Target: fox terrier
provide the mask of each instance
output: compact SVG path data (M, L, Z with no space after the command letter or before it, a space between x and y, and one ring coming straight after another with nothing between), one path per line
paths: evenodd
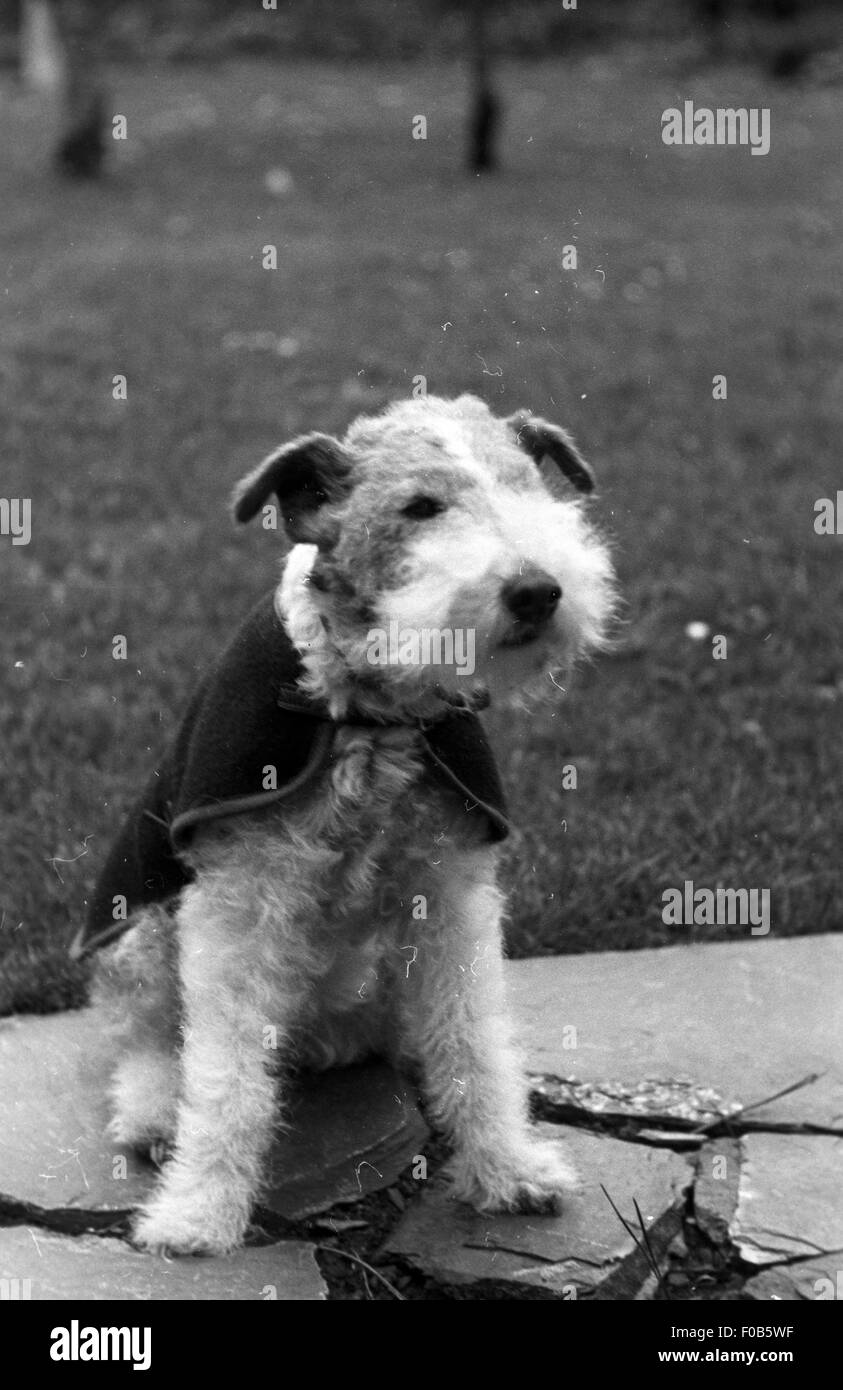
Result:
M491 700L551 687L553 674L604 644L614 593L610 553L571 491L590 492L594 477L566 432L526 412L498 420L478 398L411 400L355 422L342 442L315 432L279 448L240 483L233 512L241 523L261 513L267 530L279 521L292 544L278 586L251 614L194 695L179 731L111 849L74 952L78 957L100 947L94 994L110 1012L120 1047L112 1087L112 1137L164 1159L158 1186L135 1220L135 1239L142 1248L174 1253L228 1252L244 1238L292 1066L323 1068L381 1054L417 1066L430 1117L450 1141L453 1195L484 1211L553 1211L572 1178L558 1147L540 1143L529 1126L526 1084L511 1037L502 972L502 895L495 880L498 848L508 829L503 793L477 711Z

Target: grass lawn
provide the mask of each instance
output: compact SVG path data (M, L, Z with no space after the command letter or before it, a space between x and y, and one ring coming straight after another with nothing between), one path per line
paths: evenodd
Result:
M519 835L506 864L515 895L510 940L514 955L647 946L747 933L748 928L668 928L661 923L662 890L683 885L770 888L775 935L841 928L843 539L814 534L814 501L843 487L840 234L842 89L773 86L741 68L684 77L632 51L502 70L508 105L502 174L480 182L461 174L463 82L456 68L248 65L113 73L114 110L128 117L128 141L115 144L113 175L100 187L61 187L48 171L44 109L2 86L0 241L3 273L1 496L32 498L32 544L16 547L0 536L0 749L0 1011L53 1009L83 998L84 973L64 956L116 824L173 728L195 677L278 571L279 538L258 528L236 532L225 513L230 485L273 444L307 428L341 431L354 414L408 393L420 373L437 394L477 391L501 414L526 404L572 428L602 483L595 513L613 536L626 610L616 653L581 673L568 698L522 720L490 712ZM772 150L667 148L660 141L660 112L691 97L699 105L770 106ZM726 661L684 631L694 621L728 638ZM428 140L411 139L413 115L427 115ZM278 270L262 269L261 248L278 245ZM128 401L112 399L114 375L128 377ZM561 790L566 763L578 767L577 790ZM127 637L128 661L111 658L114 635ZM727 400L712 399L713 375L727 376ZM563 246L577 246L578 270L563 270Z

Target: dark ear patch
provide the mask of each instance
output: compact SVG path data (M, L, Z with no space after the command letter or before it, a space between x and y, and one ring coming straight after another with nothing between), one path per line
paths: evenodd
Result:
M290 442L272 453L236 486L232 501L233 515L238 522L248 522L274 493L277 497L281 514L288 536L295 541L316 539L314 525L320 508L327 502L338 499L346 490L352 463L338 441L327 435L313 433Z
M506 422L515 435L516 442L539 463L548 455L578 490L586 493L594 490L596 482L592 469L579 452L569 434L562 428L522 410L509 417Z

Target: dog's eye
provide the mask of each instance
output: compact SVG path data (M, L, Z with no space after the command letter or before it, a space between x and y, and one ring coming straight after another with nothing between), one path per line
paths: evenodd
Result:
M445 510L445 504L437 499L429 496L421 495L414 498L402 508L402 514L408 518L420 520L432 518Z

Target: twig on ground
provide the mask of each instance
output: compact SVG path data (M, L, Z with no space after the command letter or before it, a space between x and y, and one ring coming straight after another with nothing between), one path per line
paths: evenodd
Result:
M744 1115L798 1090L819 1080L825 1073L814 1072L808 1074L800 1080L795 1082L779 1091L749 1104L740 1106L728 1115L719 1117L692 1131L692 1134L708 1134L722 1127L728 1130L733 1123Z
M320 1252L340 1256L361 1266L364 1272L364 1279L368 1292L368 1283L365 1279L366 1272L372 1274L387 1288L394 1298L400 1301L407 1301L389 1280L375 1268L360 1257L352 1253L336 1247L316 1244L315 1249Z

